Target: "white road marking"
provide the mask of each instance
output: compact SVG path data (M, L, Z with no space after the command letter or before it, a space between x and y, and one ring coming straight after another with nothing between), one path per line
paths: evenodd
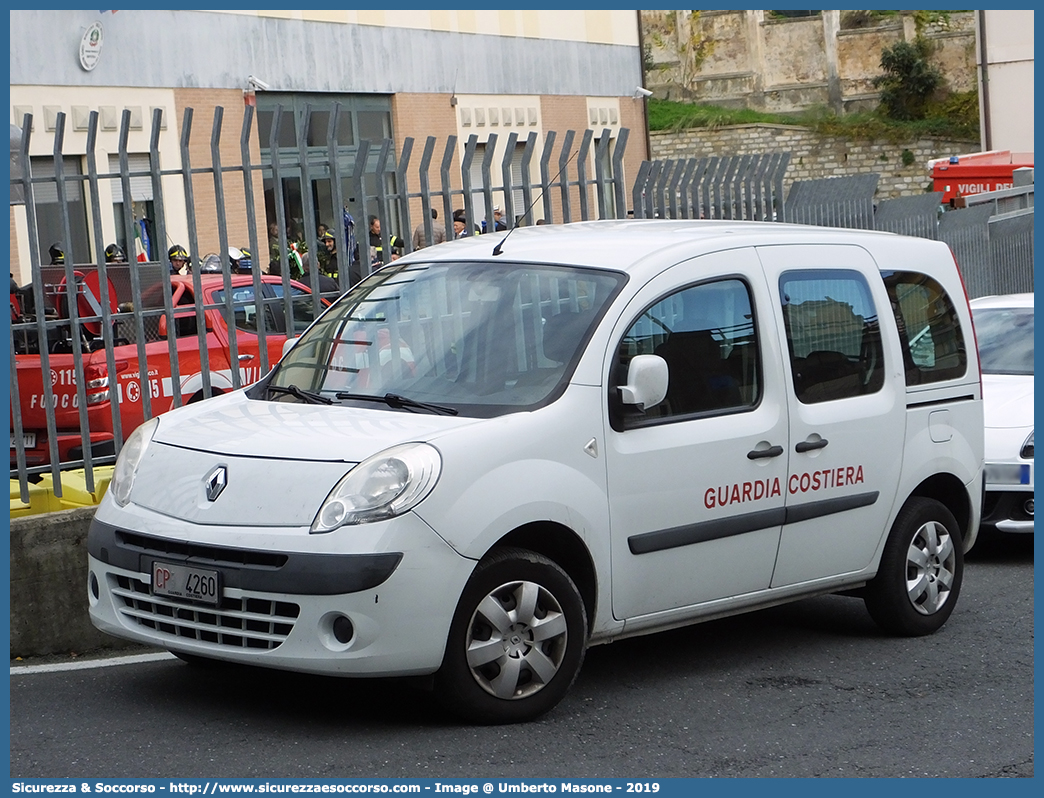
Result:
M126 665L174 659L174 655L168 652L155 653L100 659L81 660L69 662L34 665L12 665L10 671L12 676L18 675L68 671Z

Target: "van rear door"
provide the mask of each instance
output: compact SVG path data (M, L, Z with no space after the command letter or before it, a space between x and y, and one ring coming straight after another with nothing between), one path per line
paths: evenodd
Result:
M862 570L868 566L888 525L901 472L905 431L905 394L902 376L903 364L888 300L873 258L861 247L841 245L782 245L757 248L776 299L775 314L786 339L785 367L787 372L790 427L789 470L786 487L786 517L771 586L779 587Z

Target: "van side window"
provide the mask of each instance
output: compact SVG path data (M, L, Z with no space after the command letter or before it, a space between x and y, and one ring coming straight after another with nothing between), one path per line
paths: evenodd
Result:
M642 313L625 335L618 349L617 385L624 383L631 358L639 354L657 354L667 362L669 373L668 393L661 403L642 412L627 410L621 422L624 428L640 426L652 420L739 411L755 406L760 398L760 361L749 289L740 279L727 279L692 286L662 299Z
M952 379L965 375L967 368L967 352L962 329L952 301L937 281L924 274L903 271L882 273L900 335L903 352L907 385L916 385Z
M858 272L838 269L783 273L780 278L780 294L796 395L801 403L810 404L847 398L876 392L882 388L884 378L883 355L878 316L865 279Z

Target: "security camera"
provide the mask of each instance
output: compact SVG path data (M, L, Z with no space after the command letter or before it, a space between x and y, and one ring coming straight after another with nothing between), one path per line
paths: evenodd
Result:
M271 89L269 84L253 75L249 75L247 79L249 84L254 89L264 91Z
M643 97L649 97L653 95L652 91L646 88L641 86L637 86L634 93L634 98L639 99Z

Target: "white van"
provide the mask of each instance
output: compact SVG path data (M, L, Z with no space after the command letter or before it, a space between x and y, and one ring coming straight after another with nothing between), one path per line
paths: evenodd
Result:
M857 593L881 627L901 635L931 634L949 618L960 592L964 559L981 520L984 433L980 377L968 303L952 254L942 243L887 234L771 223L612 221L526 228L439 245L397 260L354 287L316 321L260 383L150 420L128 439L89 533L89 604L94 625L113 635L168 649L185 660L224 660L298 671L359 677L427 675L448 707L477 723L530 720L558 704L576 677L588 646L825 593Z

